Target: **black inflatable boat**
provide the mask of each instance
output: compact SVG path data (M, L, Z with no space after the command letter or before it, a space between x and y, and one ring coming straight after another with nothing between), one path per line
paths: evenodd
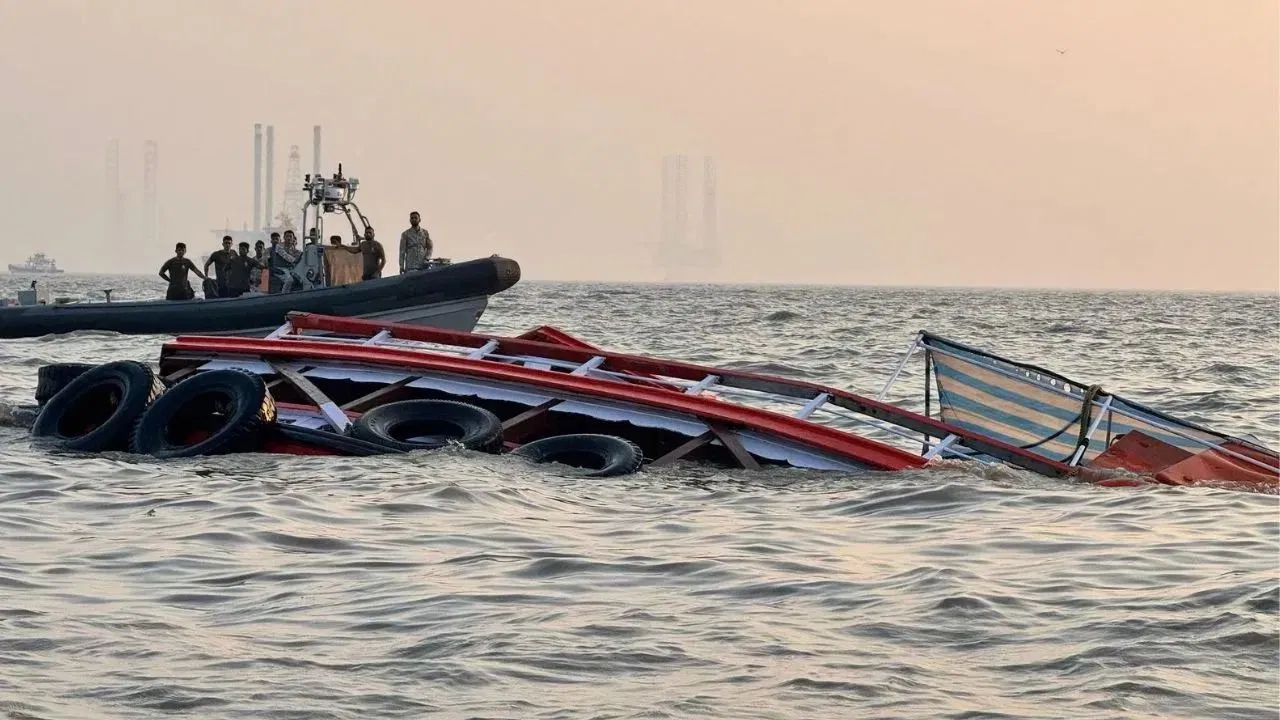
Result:
M520 279L520 267L515 260L494 256L347 285L287 293L246 295L236 298L45 304L0 307L0 338L23 338L85 330L110 331L126 334L215 334L266 335L280 326L289 311L386 320L471 332L486 308L489 296L513 287Z

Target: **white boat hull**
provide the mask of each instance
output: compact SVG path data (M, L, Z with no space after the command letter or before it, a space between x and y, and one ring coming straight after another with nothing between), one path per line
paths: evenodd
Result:
M440 303L398 308L393 310L353 316L365 319L397 322L463 332L472 332L487 308L488 296L478 296ZM277 329L280 325L273 325L269 327L219 332L204 332L198 334L207 335L226 335L248 337L264 337Z

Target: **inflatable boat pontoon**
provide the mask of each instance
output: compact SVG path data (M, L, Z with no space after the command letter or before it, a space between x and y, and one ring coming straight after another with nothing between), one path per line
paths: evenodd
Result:
M110 331L125 334L210 334L265 335L280 325L280 319L290 311L312 312L344 317L357 317L424 325L464 331L472 330L487 307L488 297L512 287L521 279L518 262L497 255L346 285L285 293L244 295L239 297L174 301L167 300L20 305L0 307L0 338L23 338L85 330Z

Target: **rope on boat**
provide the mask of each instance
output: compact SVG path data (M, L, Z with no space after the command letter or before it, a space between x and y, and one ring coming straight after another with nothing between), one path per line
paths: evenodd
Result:
M1096 398L1102 391L1101 385L1094 385L1088 386L1083 395L1082 406L1079 414L1060 429L1047 437L1033 443L1018 446L1022 449L1031 449L1052 441L1060 436L1074 425L1078 424L1079 428L1077 437L1076 448L1087 447L1089 443L1088 434L1088 428L1092 419L1093 404ZM1068 462L1076 454L1074 450L1060 462Z

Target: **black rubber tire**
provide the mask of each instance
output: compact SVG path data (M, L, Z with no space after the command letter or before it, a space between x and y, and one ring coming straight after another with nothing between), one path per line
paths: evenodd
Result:
M265 426L273 425L278 417L275 402L260 375L237 369L221 369L198 373L175 384L137 420L130 442L130 451L165 459L253 451L260 447ZM191 432L207 431L209 436L186 445L182 438Z
M77 376L45 403L32 425L31 435L63 449L84 452L97 452L126 449L135 422L166 390L147 364L133 361L117 361L99 365Z
M330 431L284 424L275 425L273 432L282 437L292 440L328 448L352 456L367 456L393 453L397 451L385 445Z
M95 367L95 365L86 363L55 363L42 366L38 369L38 384L35 393L35 400L38 405L43 405L74 379Z
M512 455L520 456L536 463L557 463L583 469L582 477L607 477L625 475L636 472L643 463L643 452L634 442L616 436L597 434L567 434L544 438L522 445L513 451Z
M351 434L357 438L382 445L395 450L407 451L442 448L452 443L459 443L468 449L495 453L501 448L502 436L501 420L493 413L483 408L467 403L443 400L408 400L383 405L365 413L353 423ZM423 436L435 436L428 440L409 439Z

